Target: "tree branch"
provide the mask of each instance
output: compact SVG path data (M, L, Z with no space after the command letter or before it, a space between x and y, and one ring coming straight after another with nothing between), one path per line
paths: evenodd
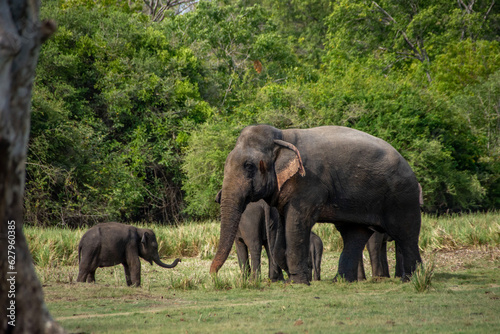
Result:
M418 56L420 56L420 52L418 50L414 45L409 39L405 32L400 29L398 29L398 32L400 32L406 42L415 54L416 58L422 61L422 59ZM389 18L389 20L397 24L396 20L386 11L381 7L374 1L371 2L383 13Z
M411 50L413 54L413 57L420 61L422 64L429 63L429 58L425 49L424 48L423 37L419 40L417 39L418 46L411 42L406 33L406 32L400 29L396 29L402 35L404 40ZM387 16L389 20L396 24L397 24L396 20L386 11L379 5L374 1L371 3L378 8L383 14ZM425 70L428 81L431 82L432 80L430 73L427 69Z
M492 9L495 4L495 0L493 0L485 15L484 14L483 19L485 22Z

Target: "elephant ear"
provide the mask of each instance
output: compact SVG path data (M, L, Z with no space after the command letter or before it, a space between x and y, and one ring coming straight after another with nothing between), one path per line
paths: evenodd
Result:
M281 190L283 184L297 173L298 173L302 176L305 176L305 170L303 166L301 157L300 153L296 147L290 143L286 142L282 140L274 140L275 144L281 147L276 154L275 167L278 185L278 190Z

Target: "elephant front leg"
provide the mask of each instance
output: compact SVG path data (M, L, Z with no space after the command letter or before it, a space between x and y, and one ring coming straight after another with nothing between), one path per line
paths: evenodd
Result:
M130 269L127 263L123 263L124 270L127 286L131 286L132 284L131 276L130 271Z
M139 287L141 283L141 265L137 249L132 247L129 247L126 252L126 260L123 265L124 265L126 277L128 272L127 285L131 285L134 286Z
M309 266L310 256L309 248L310 240L310 235L312 224L310 224L298 214L298 210L288 210L285 220L286 252L286 260L289 273L289 281L297 283L309 284L311 273Z
M245 277L249 277L250 273L249 258L248 254L248 250L247 246L240 240L238 238L235 242L238 261L241 272Z
M350 282L358 280L358 270L360 263L362 260L362 253L365 246L373 231L361 225L344 223L345 224L335 224L342 237L344 245L339 261L338 273L337 275Z

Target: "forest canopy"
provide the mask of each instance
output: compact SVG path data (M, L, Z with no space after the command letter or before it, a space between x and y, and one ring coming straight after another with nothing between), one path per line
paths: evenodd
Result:
M28 152L25 209L26 223L36 225L89 225L106 220L147 221L169 224L188 219L216 218L219 210L214 198L222 183L224 162L240 131L247 125L265 123L281 128L305 128L323 125L340 125L359 129L388 141L406 158L414 170L423 189L425 211L439 213L452 211L500 209L500 12L500 4L494 1L400 0L365 1L361 0L167 1L49 0L42 3L41 17L57 21L59 31L42 46L33 92L31 134Z

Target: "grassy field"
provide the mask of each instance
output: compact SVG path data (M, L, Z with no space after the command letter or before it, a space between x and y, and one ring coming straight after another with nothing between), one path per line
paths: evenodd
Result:
M96 274L97 284L74 283L78 272L75 249L84 230L47 229L27 228L26 232L51 313L69 332L78 333L261 333L320 333L345 332L350 333L381 332L444 332L493 333L500 332L500 224L500 213L490 213L439 218L424 216L421 245L424 262L428 265L435 264L430 287L423 293L418 292L413 283L403 283L395 279L371 279L367 253L364 261L369 280L353 283L333 282L342 243L332 224L318 224L315 229L325 243L321 282L314 282L309 286L267 282L265 273L261 280L249 281L241 278L235 255L233 251L215 282L207 273L218 241L218 222L210 222L203 224L192 223L178 227L153 227L156 232L164 262L171 262L173 257L182 256L183 260L175 269L165 269L142 262L142 285L139 289L126 287L122 266L99 269ZM394 267L394 249L389 250L391 272ZM268 261L264 258L264 272Z

